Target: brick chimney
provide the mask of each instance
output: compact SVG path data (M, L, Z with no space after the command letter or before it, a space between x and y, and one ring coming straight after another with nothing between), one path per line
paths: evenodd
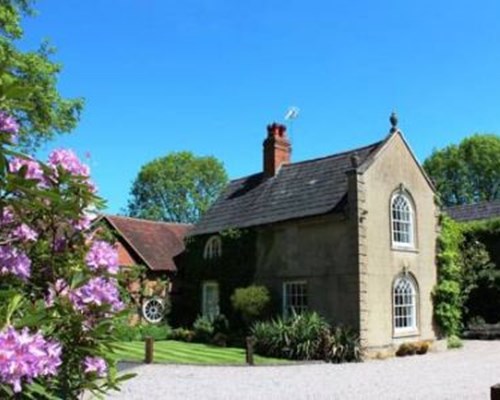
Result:
M263 143L264 152L263 163L263 172L265 177L267 178L275 176L281 165L290 163L291 149L291 145L286 132L286 126L278 123L273 123L267 126L267 137Z

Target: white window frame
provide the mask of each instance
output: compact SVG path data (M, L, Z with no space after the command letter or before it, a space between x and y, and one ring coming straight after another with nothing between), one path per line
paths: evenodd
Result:
M219 284L214 281L207 281L202 283L202 315L212 320L220 313L220 295ZM215 289L216 296L216 300L214 301L208 298L210 289Z
M208 260L216 257L220 257L222 254L222 242L220 236L216 235L214 235L209 238L206 243L203 254L204 259Z
M391 236L391 243L394 248L404 248L411 249L415 248L415 214L412 200L408 195L400 191L398 191L392 195L390 204ZM395 207L394 209L395 203L400 198L406 203L407 210L398 209L397 212L402 213L408 213L408 219L395 219L394 215ZM401 232L398 234L408 234L409 240L408 242L404 242L396 240L396 232ZM396 224L404 225L408 225L408 232L394 229Z
M296 313L299 314L307 310L308 308L308 299L309 301L307 282L306 280L295 280L293 281L289 281L283 282L282 300L283 300L282 308L283 315L285 318L290 316L290 300L288 296L289 292L287 288L295 286L298 287L302 287L303 293L298 294L298 291L292 292L292 296L295 294L296 297L300 296L305 298L304 304L298 306L300 309L295 309L297 306L294 307Z
M416 333L418 330L418 288L415 280L409 275L403 275L396 278L392 286L392 299L393 321L394 335L409 334Z

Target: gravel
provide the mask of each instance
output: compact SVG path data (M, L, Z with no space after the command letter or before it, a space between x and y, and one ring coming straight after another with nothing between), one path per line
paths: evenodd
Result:
M357 364L324 364L242 367L168 365L143 365L130 368L126 372L136 372L139 376L124 383L121 392L110 395L108 399L147 400L161 399L204 400L288 399L355 399L426 399L489 399L491 386L500 382L500 341L466 341L462 349L409 357L369 361Z

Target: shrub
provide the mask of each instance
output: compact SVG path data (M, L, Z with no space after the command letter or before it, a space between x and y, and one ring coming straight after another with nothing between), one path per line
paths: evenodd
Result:
M129 324L126 318L121 318L117 323L115 327L115 337L117 341L125 342L136 341L141 340L141 329L140 325L133 326L129 325Z
M207 317L203 316L199 316L193 324L194 338L197 342L206 343L210 342L214 334L214 326L212 321Z
M279 318L269 321L255 323L251 330L252 334L256 339L256 352L265 356L302 360L323 360L333 362L356 361L360 360L361 354L358 335L351 329L338 327L331 331L328 323L315 312L308 312L285 319Z
M226 334L219 332L217 333L215 333L210 343L216 346L221 347L226 347L228 339L228 337Z
M19 127L12 117L0 110L0 350L0 399L47 398L73 400L80 398L84 391L104 396L108 390L116 388L122 378L117 377L116 362L111 352L116 341L115 328L125 307L120 296L119 282L122 278L116 249L97 232L89 233L93 213L103 205L90 178L88 167L80 162L71 150L56 150L51 153L47 163L40 162L29 156L13 153L11 146Z
M451 335L447 340L447 348L450 349L455 349L463 347L463 344L461 340L458 336L454 335Z
M234 310L240 312L246 323L248 323L262 316L264 312L269 305L270 301L270 297L268 289L263 286L252 285L248 287L236 289L231 297L231 302Z
M177 329L173 329L169 338L169 339L179 341L185 342L189 342L193 341L195 335L194 331L184 328L175 328Z
M418 342L402 343L396 352L396 356L403 356L414 355L416 354L421 355L426 354L430 346L428 342L424 341L420 341Z
M143 341L148 336L152 338L157 341L166 340L170 338L172 334L172 328L167 324L164 323L160 325L146 324L140 326L140 337Z
M405 356L415 354L414 347L409 343L402 343L398 348L396 352L396 356Z
M422 341L424 342L419 342L419 345L416 351L416 354L421 355L426 354L428 351L430 347L430 345L428 342Z
M220 333L226 335L230 334L229 333L229 322L227 318L226 318L224 314L219 314L214 318L213 322L214 334Z
M356 362L361 360L362 355L359 335L353 329L346 327L337 327L333 329L331 334L328 339L329 345L326 350L325 355L326 360L334 363L351 362Z

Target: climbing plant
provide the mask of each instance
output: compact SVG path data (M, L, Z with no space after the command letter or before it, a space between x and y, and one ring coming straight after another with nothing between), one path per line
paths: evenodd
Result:
M462 307L463 301L461 288L462 268L462 259L460 251L460 246L463 239L463 233L459 224L447 216L443 216L441 222L441 232L438 238L438 252L437 256L438 276L438 282L433 292L434 308L434 319L444 335L448 336L459 334L462 324Z

